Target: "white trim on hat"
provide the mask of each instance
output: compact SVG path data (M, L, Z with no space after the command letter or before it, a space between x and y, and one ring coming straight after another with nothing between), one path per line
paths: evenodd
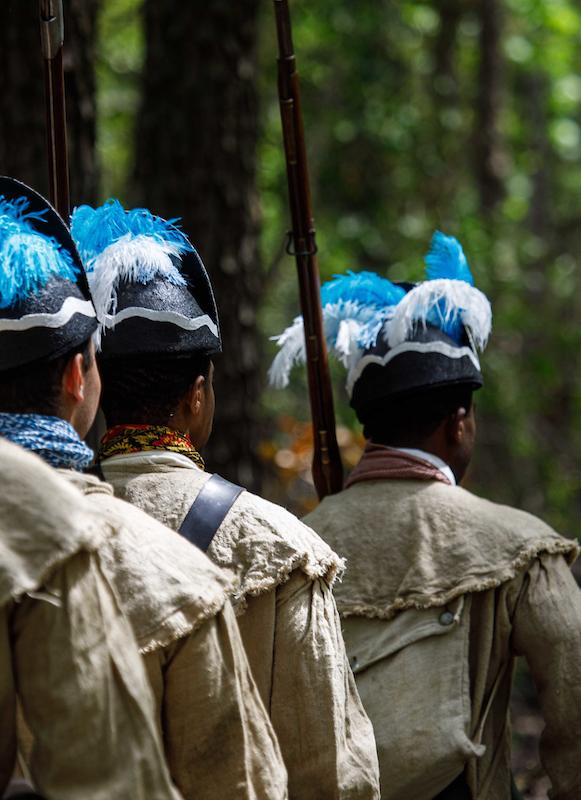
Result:
M101 321L105 328L110 329L114 328L118 323L131 318L142 318L147 319L153 322L166 322L177 326L183 329L191 331L195 331L206 325L212 334L217 338L219 338L218 328L208 315L202 315L198 317L191 318L177 312L158 310L149 308L132 306L125 308L113 315L107 314Z
M368 354L362 357L348 374L346 386L349 397L351 397L355 383L369 364L376 364L384 366L397 356L407 352L415 352L424 354L437 353L453 359L458 359L468 356L476 368L480 371L480 363L477 355L469 346L455 347L447 343L438 341L426 342L419 342L407 341L389 350L384 356Z
M38 313L28 314L17 319L5 318L0 318L0 332L15 331L24 331L41 327L53 329L62 327L69 322L72 317L77 314L92 318L96 317L95 309L91 301L82 299L77 297L69 296L64 301L60 309L53 313ZM2 311L0 308L0 316Z

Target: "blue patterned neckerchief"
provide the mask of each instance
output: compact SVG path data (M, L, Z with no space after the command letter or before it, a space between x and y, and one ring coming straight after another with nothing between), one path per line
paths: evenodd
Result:
M93 460L93 452L79 437L72 425L59 417L36 414L22 414L0 413L0 436L38 455L55 468L82 470L90 465Z

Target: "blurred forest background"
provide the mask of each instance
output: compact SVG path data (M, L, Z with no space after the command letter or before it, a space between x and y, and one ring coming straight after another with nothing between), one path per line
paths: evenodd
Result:
M347 269L372 269L393 279L420 279L431 233L436 227L461 238L479 287L492 299L494 315L493 337L483 360L486 385L478 397L479 444L468 482L472 490L537 513L567 535L576 535L581 521L579 454L581 442L581 299L578 261L581 239L581 9L571 0L357 0L295 0L292 4L295 44L301 76L322 278ZM309 476L310 434L305 375L297 369L289 391L276 393L265 388L265 373L276 348L267 339L284 328L299 311L294 263L283 251L288 221L285 174L276 91L275 38L271 3L254 0L65 0L67 25L65 57L73 203L99 202L114 194L129 205L146 204L162 216L179 216L211 272L221 313L225 353L217 365L217 415L214 436L206 454L208 466L301 512L316 502ZM0 44L0 170L46 190L43 91L36 3L32 0L4 0ZM522 741L516 775L531 797L543 796L545 783L527 768L539 722L530 707L525 676L516 727ZM341 369L334 370L340 442L347 467L357 462L362 441L345 397Z

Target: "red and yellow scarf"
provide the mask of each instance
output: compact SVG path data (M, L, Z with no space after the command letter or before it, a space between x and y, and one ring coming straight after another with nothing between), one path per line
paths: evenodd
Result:
M121 425L111 427L101 439L97 460L102 461L113 456L145 451L160 450L182 454L192 460L200 469L205 470L205 465L203 459L192 443L188 435L165 426L157 425Z

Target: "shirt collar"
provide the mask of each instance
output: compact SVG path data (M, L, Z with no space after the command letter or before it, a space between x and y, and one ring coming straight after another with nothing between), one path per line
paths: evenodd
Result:
M450 482L454 487L457 483L453 471L447 463L434 454L420 449L410 448L402 448L394 447L391 449L410 455L428 462L437 468Z

